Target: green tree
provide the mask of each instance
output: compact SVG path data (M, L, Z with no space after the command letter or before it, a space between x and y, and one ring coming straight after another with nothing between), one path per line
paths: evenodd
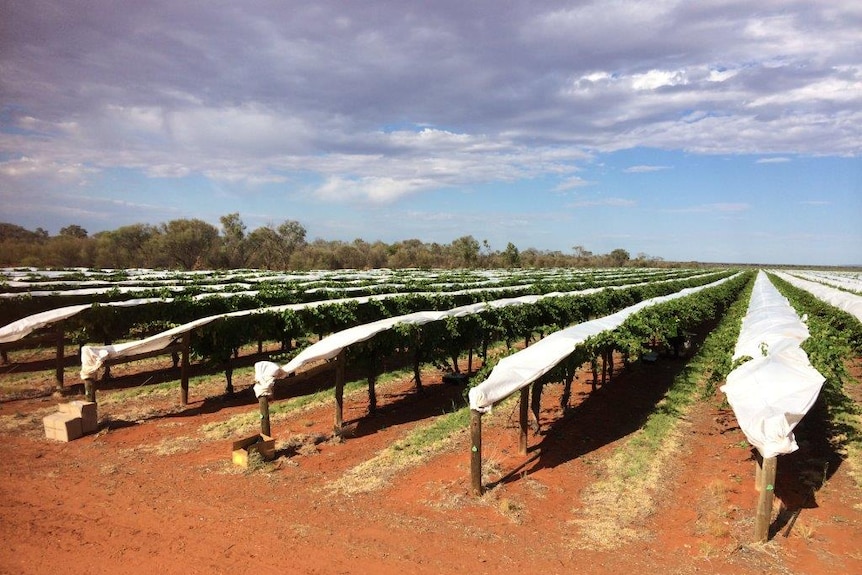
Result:
M71 225L67 226L60 229L59 234L60 236L64 236L81 239L89 237L87 230L76 224Z
M115 230L97 233L94 237L96 244L94 265L98 267L110 268L158 267L158 263L153 260L152 253L159 253L154 244L161 234L157 227L145 224L134 224L123 226Z
M210 267L212 251L218 244L218 230L210 224L199 219L179 219L163 224L161 242L165 253L174 265L186 270L198 268L198 269Z
M611 266L616 267L622 267L630 260L630 256L629 252L623 249L619 248L613 250L608 256L609 262Z
M517 247L511 242L509 242L506 247L504 254L504 260L507 266L511 268L514 267L520 267L520 253Z
M450 248L454 256L457 265L468 268L475 267L479 257L480 249L480 243L471 235L459 237L450 244Z
M221 244L220 249L219 266L231 269L245 267L246 263L246 238L245 234L246 228L240 217L239 213L235 212L220 218L222 229Z
M252 267L265 269L280 270L289 269L291 257L300 248L305 246L306 229L298 222L293 220L287 220L275 229L271 226L259 227L248 235L247 242L248 255L247 262Z

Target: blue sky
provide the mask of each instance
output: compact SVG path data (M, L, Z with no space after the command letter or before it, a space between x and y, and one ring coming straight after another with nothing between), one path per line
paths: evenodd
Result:
M0 220L52 232L73 223L95 232L137 222L156 224L178 218L199 218L218 225L220 215L238 211L249 229L298 219L313 238L394 242L411 238L446 243L468 233L500 250L510 241L519 247L568 251L576 244L599 254L618 248L671 260L815 265L862 264L862 5L855 1L598 1L554 2L439 1L428 3L382 2L121 2L0 2Z

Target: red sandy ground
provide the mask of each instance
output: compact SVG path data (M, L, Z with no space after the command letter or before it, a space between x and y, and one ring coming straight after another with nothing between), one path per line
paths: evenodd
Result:
M516 472L479 499L470 495L468 436L462 433L452 449L398 475L384 488L350 497L330 490L326 485L451 406L463 390L440 382L440 374L426 373L427 393L416 396L409 378L380 387L378 414L368 417L366 395L350 396L344 404L351 435L345 442L323 441L298 449L280 449L276 462L251 473L231 464L231 440L202 440L201 426L258 409L247 376L235 379L238 394L230 401L220 399L220 379L193 389L191 405L178 406L178 392L168 397L139 397L100 407L101 431L68 444L45 439L40 418L71 398L31 392L50 387L51 371L35 372L19 383L5 385L0 408L0 530L0 574L63 574L370 573L571 573L610 574L659 573L795 574L862 573L862 493L852 482L849 469L825 442L816 416L799 429L800 451L779 460L778 494L791 505L805 504L788 537L779 532L767 545L751 545L755 501L751 454L731 412L718 409L720 398L697 404L685 418L683 446L663 475L660 488L652 494L656 510L632 526L643 535L613 550L587 550L577 519L585 504L581 496L600 476L603 463L639 426L685 360L663 359L653 365L634 365L593 394L583 372L573 387L572 409L565 415L559 407L560 385L546 386L539 435L530 434L530 456L517 455L517 404L499 409L484 425L484 455L501 473ZM327 405L274 421L272 432L282 445L293 436L329 438L334 406ZM100 399L152 376L131 365L115 368L114 389L99 390ZM809 502L796 477L805 469L820 487ZM164 456L155 451L167 441L181 445L182 437L192 441L187 448ZM282 382L274 402L301 392ZM123 423L132 408L144 415ZM73 367L67 369L67 382L77 382Z

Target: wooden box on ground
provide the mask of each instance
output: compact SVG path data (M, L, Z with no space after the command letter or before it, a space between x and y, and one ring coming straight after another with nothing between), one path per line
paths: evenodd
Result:
M74 414L58 412L44 417L43 420L45 432L47 438L66 442L80 438L83 434L82 423L82 419L78 416Z
M249 454L252 452L258 452L264 460L272 460L275 456L275 441L272 437L262 434L258 434L241 440L233 442L232 460L234 464L244 467L248 467Z
M60 413L72 414L82 419L82 430L84 435L97 432L98 430L97 404L93 402L78 400L59 405L59 409Z

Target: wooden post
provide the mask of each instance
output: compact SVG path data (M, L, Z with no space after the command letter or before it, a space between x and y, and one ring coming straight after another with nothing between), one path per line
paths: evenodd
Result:
M346 353L343 349L338 355L336 359L336 368L335 397L336 405L334 431L336 436L341 437L343 426L343 394L345 379L346 357Z
M181 368L181 405L188 405L189 379L189 357L190 339L191 333L189 332L185 332L182 337Z
M526 386L520 389L520 407L519 430L519 453L526 456L527 450L528 434L527 432L528 428L529 398L529 387Z
M85 396L87 401L96 403L96 393L95 395L96 387L96 382L91 379L84 379Z
M530 410L533 414L535 425L534 429L535 433L539 433L540 429L541 396L543 389L543 384L541 379L535 381L530 385L531 391L531 406Z
M422 340L417 329L413 339L413 349L411 350L413 353L413 379L416 383L416 391L422 394Z
M56 335L56 368L55 372L56 390L62 390L64 386L64 322L59 322L57 326Z
M777 467L777 457L763 458L763 466L761 476L761 486L758 501L755 524L755 542L764 542L768 541L774 495L774 489Z
M260 418L261 420L260 426L262 435L271 436L271 431L268 396L263 395L259 397Z
M481 423L482 413L471 409L471 480L472 490L475 495L480 496L483 494L482 476L482 444Z
M368 375L367 382L368 380L369 412L371 415L375 414L377 410L377 405L376 384L377 376L376 372L373 372Z
M763 459L759 451L755 449L754 451L755 471L755 490L759 493L761 490L761 481L762 473Z

